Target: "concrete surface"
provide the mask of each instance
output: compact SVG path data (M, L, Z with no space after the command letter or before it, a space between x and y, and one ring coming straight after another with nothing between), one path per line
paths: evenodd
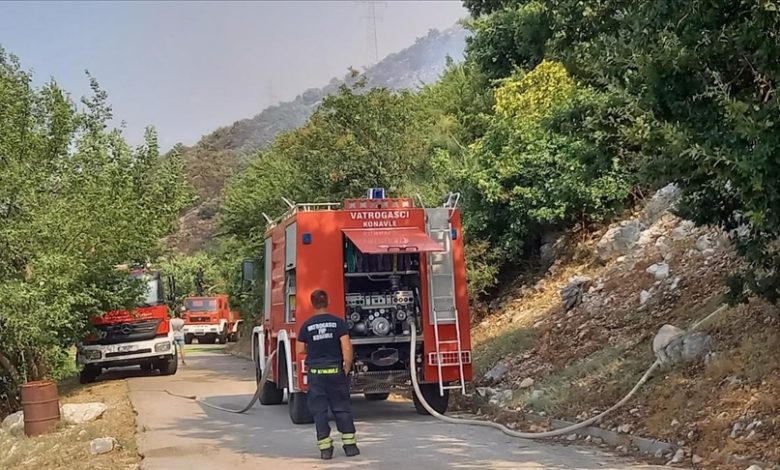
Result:
M230 414L204 407L192 401L165 394L166 389L175 394L194 395L220 406L240 407L247 403L254 392L253 364L247 360L223 354L216 348L197 346L200 351L188 355L188 366L180 366L177 375L164 377L130 370L130 397L137 414L139 452L145 457L141 468L148 470L255 469L261 468L290 469L331 469L352 468L375 469L591 469L614 470L666 468L631 463L586 447L566 446L554 443L513 439L491 429L452 425L416 414L410 402L367 402L356 396L353 403L361 455L351 459L344 457L334 428L337 449L333 460L325 462L318 459L313 425L297 426L290 422L286 405L265 407L258 404L245 415Z

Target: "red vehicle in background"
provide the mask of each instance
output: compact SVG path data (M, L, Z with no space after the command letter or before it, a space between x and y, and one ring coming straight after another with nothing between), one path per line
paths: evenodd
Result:
M105 369L138 365L144 370L158 369L163 375L174 375L177 370L177 355L174 345L165 293L160 271L142 267L117 266L117 270L127 270L129 277L144 282L146 290L132 311L120 310L107 312L103 315L91 318L90 322L97 333L89 337L78 347L77 363L83 366L80 375L81 384L93 382ZM173 282L171 277L168 282Z
M239 329L242 322L238 314L230 309L227 295L221 294L212 296L192 296L184 299L184 313L183 317L185 321L184 330L186 344L191 344L194 338L201 344L212 344L216 343L224 344L228 341L239 341Z

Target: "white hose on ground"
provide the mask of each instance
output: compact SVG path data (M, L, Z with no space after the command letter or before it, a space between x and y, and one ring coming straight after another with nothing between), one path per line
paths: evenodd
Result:
M610 413L620 408L631 399L661 365L660 361L656 360L648 369L628 394L613 406L601 413L584 421L567 427L551 431L531 433L514 431L499 423L472 419L450 417L439 413L428 404L421 392L413 360L412 364L411 377L414 391L421 405L433 416L448 423L490 427L496 429L509 436L526 439L535 439L555 437L568 434L594 424ZM690 330L695 330L726 309L727 305L722 306L692 326ZM411 358L416 357L416 328L411 328L410 353Z
M243 414L253 407L259 398L263 388L268 379L268 376L272 368L271 366L272 362L271 362L276 355L277 350L274 350L269 356L263 369L260 379L257 383L257 387L255 393L249 403L243 409L237 409L227 408L212 404L193 396L182 395L173 393L167 390L162 390L166 393L172 396L196 401L198 403L204 406L221 411L238 414ZM141 391L156 391L154 390L138 390Z

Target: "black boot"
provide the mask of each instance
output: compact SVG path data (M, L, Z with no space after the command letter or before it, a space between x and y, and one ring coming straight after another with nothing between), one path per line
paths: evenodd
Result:
M334 448L332 447L328 447L330 448L322 449L320 451L321 455L321 459L325 460L329 460L332 459Z
M343 446L343 448L346 456L348 457L352 457L356 456L360 454L360 452L356 444L347 444Z

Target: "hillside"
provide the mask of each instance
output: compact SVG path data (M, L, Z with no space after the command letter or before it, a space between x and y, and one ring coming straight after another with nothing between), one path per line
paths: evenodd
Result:
M664 324L686 329L719 308L725 289L722 277L742 265L725 233L714 228L699 227L664 210L670 203L657 196L641 211L629 215L627 219L587 235L563 237L556 243L557 259L539 279L519 281L490 304L490 313L474 326L477 400L466 407L481 410L507 424L533 430L543 429L530 421L529 413L577 423L610 407L628 392L654 360L655 335ZM780 363L774 358L780 340L778 308L759 300L724 310L682 343L679 362L658 371L631 401L615 413L606 417L598 426L621 434L661 440L672 445L672 451L648 456L661 464L669 462L676 451L683 459L673 462L697 468L743 469L754 462L767 469L780 462L778 408ZM583 434L563 437L563 441L601 442ZM617 450L628 453L637 451L628 445Z
M198 204L181 218L179 231L168 239L169 246L189 254L203 247L214 232L216 223L212 218L216 211L219 195L227 180L241 171L251 159L252 153L268 146L279 133L302 126L320 103L324 97L336 92L342 84L353 84L356 78L350 73L340 79L334 78L324 87L305 91L292 100L268 107L254 117L237 121L231 125L216 130L191 147L178 147L184 158L189 179L198 193ZM464 53L467 30L457 26L444 31L432 30L409 47L399 52L389 55L377 64L362 71L369 87L383 87L395 90L414 89L437 80L446 67L448 58L460 61Z

